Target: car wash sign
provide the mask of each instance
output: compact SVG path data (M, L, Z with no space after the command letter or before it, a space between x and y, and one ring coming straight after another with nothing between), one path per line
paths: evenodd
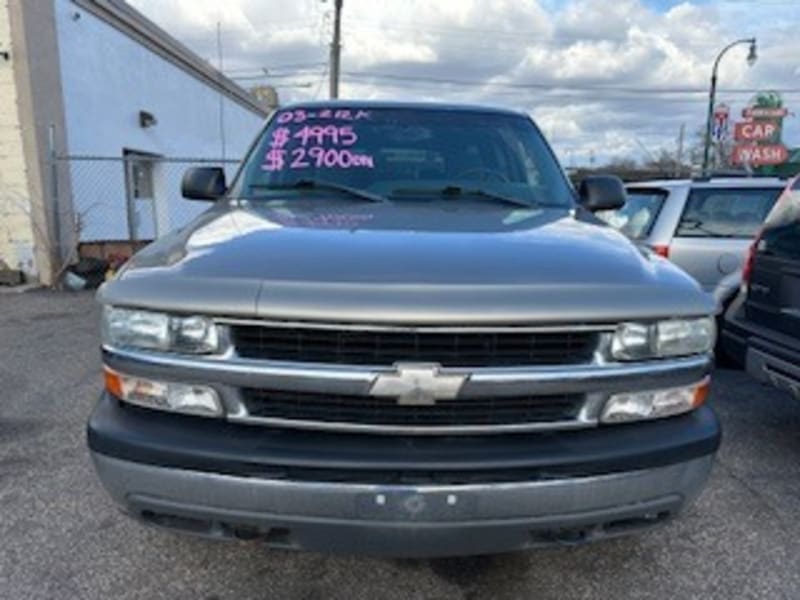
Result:
M733 149L731 160L734 164L756 167L768 165L778 165L788 160L788 152L781 139L783 120L788 115L788 110L783 106L781 96L776 92L763 92L756 95L748 106L742 112L743 120L736 123L734 127L734 139L736 143Z

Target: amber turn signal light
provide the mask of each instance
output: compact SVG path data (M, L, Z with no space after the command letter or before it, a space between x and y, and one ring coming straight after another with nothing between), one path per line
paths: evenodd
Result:
M698 384L694 392L693 404L693 408L696 408L704 404L708 396L710 388L710 377L708 376L699 384Z
M104 379L105 389L112 395L118 398L122 398L124 394L122 380L119 374L104 366Z

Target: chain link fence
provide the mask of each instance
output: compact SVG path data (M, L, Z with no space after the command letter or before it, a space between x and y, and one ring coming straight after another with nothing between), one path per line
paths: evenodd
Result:
M56 160L68 164L73 208L78 239L80 243L104 242L144 242L159 238L184 225L207 208L207 204L189 201L181 196L181 180L186 170L192 167L219 166L225 169L228 181L232 179L239 165L240 160L201 158L173 158L130 152L118 157L98 156L59 156Z

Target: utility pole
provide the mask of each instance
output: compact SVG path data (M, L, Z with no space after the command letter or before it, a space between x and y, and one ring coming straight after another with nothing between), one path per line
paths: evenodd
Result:
M679 131L677 152L675 166L675 176L680 178L682 171L682 164L684 144L685 127L685 123L682 123Z
M334 21L333 38L330 47L330 64L329 68L330 80L330 98L335 99L339 97L340 62L341 50L341 12L343 4L343 0L334 0Z

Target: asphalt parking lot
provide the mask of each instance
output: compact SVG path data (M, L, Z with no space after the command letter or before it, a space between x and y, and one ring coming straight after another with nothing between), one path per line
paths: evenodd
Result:
M717 372L711 401L723 421L724 439L711 483L697 504L675 523L643 536L594 545L488 557L429 561L389 560L269 551L250 543L210 543L145 529L118 514L94 477L84 443L84 424L99 388L98 311L91 294L32 292L21 294L0 292L0 599L58 598L177 599L324 598L800 598L800 404L736 371Z

